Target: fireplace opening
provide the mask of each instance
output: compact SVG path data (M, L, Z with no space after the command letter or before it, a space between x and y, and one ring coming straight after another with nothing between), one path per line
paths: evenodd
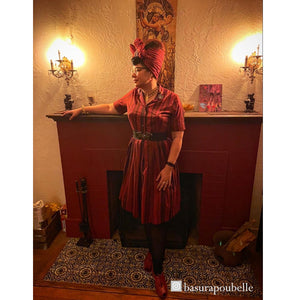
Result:
M201 197L202 174L180 173L181 193L181 210L171 221L168 228L167 239L167 243L166 247L172 249L178 249L183 248L188 244L198 244L199 235L198 234L197 227L199 212ZM132 217L132 215L121 209L120 202L118 198L123 176L122 171L107 171L109 211L110 228L111 238L117 235L120 237L122 246L127 247L147 247L147 242L143 226L140 221Z

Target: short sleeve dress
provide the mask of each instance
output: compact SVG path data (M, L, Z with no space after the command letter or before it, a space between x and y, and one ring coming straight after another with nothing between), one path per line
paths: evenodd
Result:
M160 86L159 91L155 99L146 104L143 94L141 89L136 88L132 90L120 99L114 102L115 109L121 114L127 112L130 125L133 131L166 134L168 139L158 141L142 140L132 137L129 143L128 148L127 156L124 169L122 184L119 197L121 201L122 208L130 213L136 218L140 218L142 224L160 224L168 221L176 215L180 209L180 192L179 171L176 163L172 176L172 186L164 191L158 191L156 178L167 162L172 141L171 136L171 131L181 131L185 130L184 117L184 111L178 96L174 93Z

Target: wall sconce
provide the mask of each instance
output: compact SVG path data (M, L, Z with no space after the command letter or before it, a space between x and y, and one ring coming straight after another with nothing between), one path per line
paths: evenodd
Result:
M259 55L259 44L257 47L257 52L255 51L248 57L247 55L245 58L245 63L243 67L239 67L242 69L244 69L244 71L248 76L250 79L251 84L252 84L256 74L262 75L263 73L262 59L262 55Z
M51 74L55 76L57 78L61 78L64 76L68 86L70 80L73 76L73 73L77 71L73 69L73 60L69 60L67 57L63 56L62 60L61 57L61 55L59 49L58 51L58 60L55 60L57 63L56 62L54 66L51 58L50 62L51 70L48 70L49 74Z

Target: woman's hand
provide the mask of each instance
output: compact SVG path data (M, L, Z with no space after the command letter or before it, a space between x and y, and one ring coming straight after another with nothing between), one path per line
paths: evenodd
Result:
M161 171L156 179L156 181L159 181L157 186L159 191L163 190L164 192L167 188L171 187L172 181L171 183L172 178L172 174L173 168L167 165L161 170Z
M77 108L79 109L69 110L64 111L62 116L69 115L71 115L69 119L70 120L71 120L81 114L82 110L81 108Z

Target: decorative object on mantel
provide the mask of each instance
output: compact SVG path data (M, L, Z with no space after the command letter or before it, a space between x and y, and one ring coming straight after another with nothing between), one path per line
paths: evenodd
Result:
M72 110L72 105L74 102L75 101L71 99L71 95L69 94L65 94L64 102L65 106L65 110Z
M263 66L262 55L259 55L259 46L261 45L258 45L257 48L257 52L255 51L248 57L247 55L245 58L245 62L243 67L239 67L242 69L243 69L250 79L251 84L252 84L256 74L262 75L263 73Z
M194 109L194 105L193 104L183 103L183 105L182 105L184 110L187 111L192 111Z
M204 85L200 85L199 98L199 111L202 112L217 112L221 111L222 107L222 84L206 84Z
M91 106L94 104L95 104L95 100L93 96L89 96L87 97L88 99L90 107Z
M78 70L74 70L73 62L72 58L70 61L65 55L61 60L61 54L59 50L58 51L58 60L54 60L59 63L57 64L58 63L53 64L53 62L51 58L50 63L51 68L48 72L53 75L57 78L61 78L64 76L68 86L70 80L73 76L73 73L77 71Z
M248 99L244 101L246 105L246 109L245 112L254 112L254 104L255 102L254 93L250 94L248 94Z

